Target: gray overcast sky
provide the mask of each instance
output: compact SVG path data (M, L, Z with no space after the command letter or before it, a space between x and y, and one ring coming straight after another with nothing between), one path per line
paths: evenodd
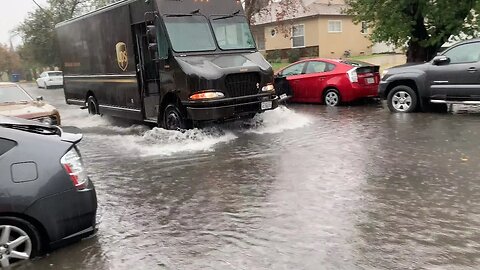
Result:
M36 6L32 0L0 0L0 43L9 44L10 35L9 31L13 29L21 23L26 17L29 12L35 10ZM42 6L46 6L47 0L36 0ZM18 44L20 39L16 36L13 40L15 44L14 45Z

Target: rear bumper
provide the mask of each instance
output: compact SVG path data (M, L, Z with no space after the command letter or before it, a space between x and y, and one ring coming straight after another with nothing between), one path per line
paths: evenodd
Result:
M64 245L78 240L94 233L96 229L96 220L97 202L96 193L92 183L90 183L90 189L79 191L73 189L57 194L41 199L34 203L25 213L39 221L44 228L48 236L50 249L54 249Z
M366 85L352 84L351 90L348 96L344 97L343 96L343 101L348 102L353 101L364 98L374 98L378 97L378 84Z
M46 81L46 85L49 86L63 86L63 81Z
M223 99L207 101L187 101L182 103L187 108L188 118L195 121L224 121L238 119L242 118L253 113L256 113L277 108L279 100L277 96L267 93L268 94L263 94L234 98ZM270 108L262 109L262 103L271 104Z

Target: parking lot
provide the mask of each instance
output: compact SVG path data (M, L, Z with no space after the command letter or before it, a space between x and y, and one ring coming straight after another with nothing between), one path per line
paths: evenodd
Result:
M135 269L425 269L478 269L480 246L480 159L479 155L480 115L475 108L456 108L453 114L392 114L379 103L331 108L319 105L292 105L265 113L248 123L235 123L184 132L168 131L118 119L88 115L87 111L65 104L62 89L39 90L33 85L24 85L33 96L41 95L60 110L63 126L78 126L85 135L80 147L91 177L96 186L102 219L96 236L52 253L46 257L22 264L19 269L81 269Z

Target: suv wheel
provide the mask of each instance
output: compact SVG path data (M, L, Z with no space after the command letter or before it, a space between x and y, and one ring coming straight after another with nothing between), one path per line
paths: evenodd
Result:
M397 86L392 89L388 95L387 99L387 103L389 108L391 112L409 113L416 110L418 102L417 96L413 89L407 86L401 85L402 86Z

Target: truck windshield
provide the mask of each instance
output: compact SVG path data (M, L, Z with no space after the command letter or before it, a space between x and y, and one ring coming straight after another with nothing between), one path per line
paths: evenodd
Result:
M255 49L255 43L250 30L249 26L245 17L243 16L212 16L211 21L212 25L219 47L223 50L246 49Z
M208 21L204 16L177 16L173 15L164 17L165 25L167 29L173 49L177 52L187 52L210 51L215 50L216 46L212 35Z

